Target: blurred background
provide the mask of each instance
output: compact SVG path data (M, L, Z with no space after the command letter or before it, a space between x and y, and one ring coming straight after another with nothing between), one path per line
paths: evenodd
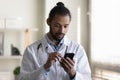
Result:
M72 20L70 24L69 32L67 34L71 39L75 41L84 46L91 67L92 75L92 80L120 80L120 35L119 37L120 31L120 8L120 0L0 0L0 80L15 80L15 75L17 75L18 74L14 71L20 66L23 53L26 47L27 46L35 41L39 40L40 39L44 36L44 34L48 32L49 28L46 23L46 20L48 16L50 10L55 6L58 1L63 2L67 8L71 10L72 16Z

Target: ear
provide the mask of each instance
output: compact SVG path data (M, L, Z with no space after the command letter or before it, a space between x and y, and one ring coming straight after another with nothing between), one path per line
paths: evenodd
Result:
M49 17L47 20L47 24L50 26L50 22Z

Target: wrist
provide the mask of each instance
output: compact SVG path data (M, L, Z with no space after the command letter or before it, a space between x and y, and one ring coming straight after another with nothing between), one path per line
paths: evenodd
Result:
M74 79L74 78L76 75L76 71L72 72L70 75L69 73L70 79Z
M44 68L46 71L49 70L49 69L47 65L48 64L44 64Z

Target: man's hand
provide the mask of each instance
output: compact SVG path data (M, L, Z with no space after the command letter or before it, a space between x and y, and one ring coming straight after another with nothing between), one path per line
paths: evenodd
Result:
M65 59L66 58L62 58L60 63L61 65L71 78L75 76L76 72L74 68L75 62L76 61L72 60L68 57Z
M54 53L50 53L48 57L47 61L44 65L45 70L48 70L57 59L58 61L61 56L61 54L56 52L52 52Z

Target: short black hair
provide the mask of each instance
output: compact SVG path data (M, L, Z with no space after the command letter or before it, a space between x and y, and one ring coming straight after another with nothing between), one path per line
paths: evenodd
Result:
M58 2L56 6L52 8L49 14L49 20L52 21L56 14L57 15L64 15L62 16L66 15L70 15L69 16L71 20L71 14L68 8L66 8L62 2Z

